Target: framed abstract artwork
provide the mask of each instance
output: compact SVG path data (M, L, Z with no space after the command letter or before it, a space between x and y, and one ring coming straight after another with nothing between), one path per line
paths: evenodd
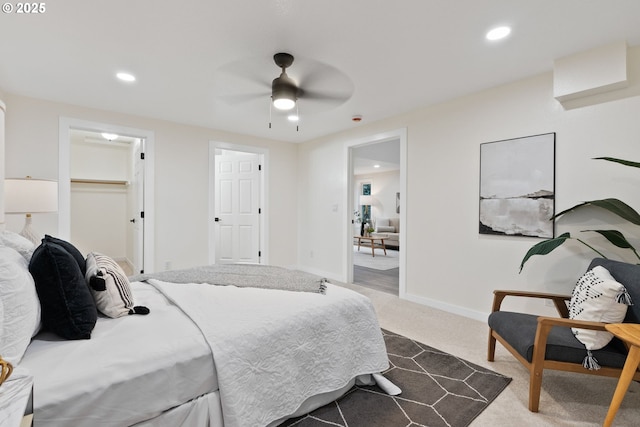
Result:
M525 236L547 238L554 238L554 221L550 220L555 212L555 133L544 134L480 144L480 168L479 233L510 236Z

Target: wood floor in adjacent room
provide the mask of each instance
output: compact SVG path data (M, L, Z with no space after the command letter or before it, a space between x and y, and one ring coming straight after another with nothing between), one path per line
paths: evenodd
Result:
M399 268L395 268L388 270L380 270L354 265L354 274L353 279L354 283L368 288L398 296L399 294Z

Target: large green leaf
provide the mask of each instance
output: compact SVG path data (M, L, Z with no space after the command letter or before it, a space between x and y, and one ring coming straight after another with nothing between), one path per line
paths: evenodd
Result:
M640 225L640 214L624 202L614 198L610 198L606 199L598 200L584 202L563 211L551 217L552 221L560 216L580 208L580 207L588 205L596 206L607 210L636 225Z
M582 230L585 231L589 231L596 232L600 234L605 237L608 241L619 248L632 249L633 247L627 240L622 233L616 230Z
M605 237L608 241L617 247L627 249L631 249L636 256L640 259L640 256L636 250L628 241L620 231L614 230L583 230L586 231L591 231L596 232L600 234Z
M626 160L609 157L598 157L593 159L599 159L613 162L621 164L632 167L640 168L640 163Z
M570 233L563 233L563 234L555 238L542 241L531 247L523 259L520 266L520 273L524 266L524 265L531 256L538 255L545 255L549 253L564 243L566 240L571 238Z

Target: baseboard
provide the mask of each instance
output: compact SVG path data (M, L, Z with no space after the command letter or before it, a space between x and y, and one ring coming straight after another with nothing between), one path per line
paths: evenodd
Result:
M489 314L488 312L481 312L450 304L424 297L413 295L405 292L400 298L426 306L444 311L483 322L486 322ZM342 283L342 279L333 273L307 267L299 266L291 266L287 267L319 276Z
M343 282L342 278L338 276L333 273L328 272L317 269L301 266L290 266L286 268L289 268L306 272L312 274L328 279L330 281Z
M423 297L405 293L403 299L433 308L483 322L486 322L488 317L488 313L472 310L459 306Z

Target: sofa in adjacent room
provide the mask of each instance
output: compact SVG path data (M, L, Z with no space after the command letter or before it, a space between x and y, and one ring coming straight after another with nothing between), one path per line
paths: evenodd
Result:
M399 240L400 222L399 218L377 218L374 222L374 234L383 234L387 236L385 239L385 246L390 247L399 247Z

